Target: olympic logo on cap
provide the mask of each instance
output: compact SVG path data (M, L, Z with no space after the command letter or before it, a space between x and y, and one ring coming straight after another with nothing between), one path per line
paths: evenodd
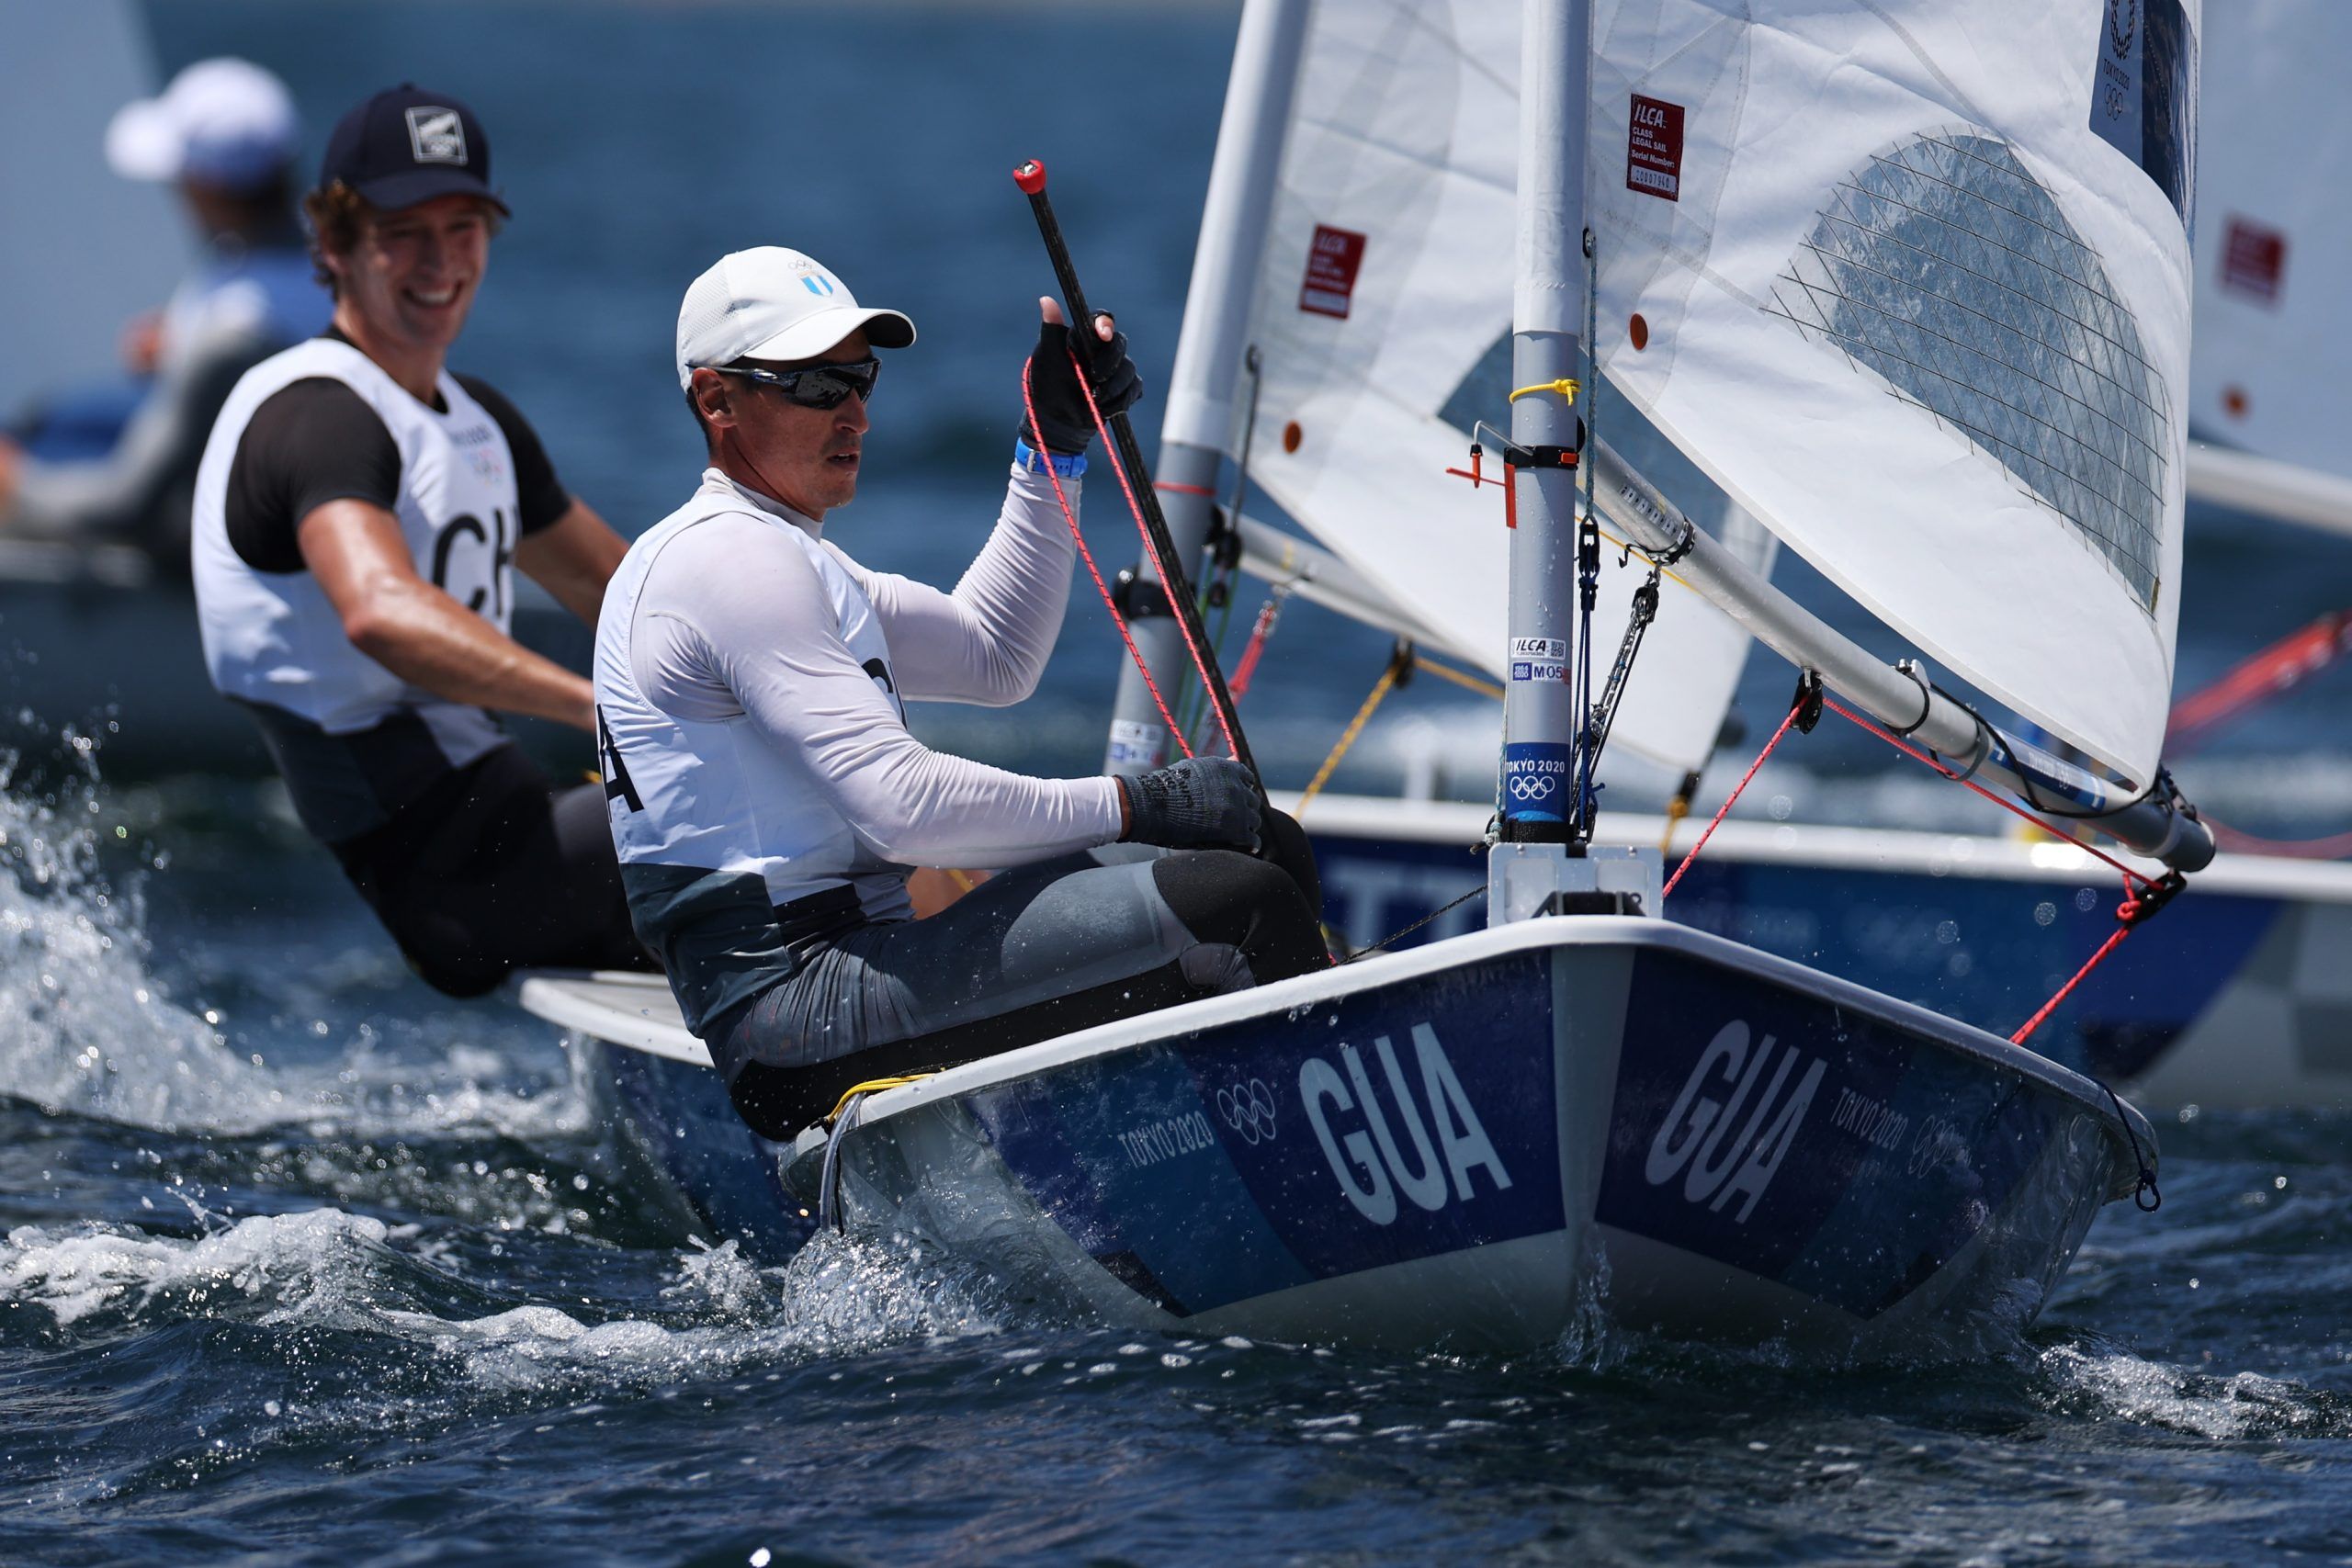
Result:
M1523 801L1537 801L1548 798L1555 789L1555 780L1551 775L1516 775L1508 780L1509 790L1514 798Z
M1245 1084L1238 1082L1228 1089L1219 1090L1216 1097L1217 1109L1223 1120L1252 1147L1276 1136L1276 1103L1272 1090L1260 1078L1253 1077Z

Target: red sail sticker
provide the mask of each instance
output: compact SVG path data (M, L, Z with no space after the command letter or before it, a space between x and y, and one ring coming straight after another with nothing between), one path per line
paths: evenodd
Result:
M1628 139L1626 188L1672 200L1679 200L1684 142L1684 107L1636 95L1632 99Z
M2277 304L2282 292L2287 238L2283 232L2266 228L2233 214L2229 220L2221 279L2225 288L2267 305Z
M1299 302L1299 310L1347 319L1367 238L1362 233L1318 224L1314 233Z

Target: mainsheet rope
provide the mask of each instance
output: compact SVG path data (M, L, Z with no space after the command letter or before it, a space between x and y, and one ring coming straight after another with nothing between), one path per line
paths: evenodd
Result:
M1075 348L1068 350L1077 379L1103 445L1103 456L1118 478L1148 558L1151 559L1164 592L1173 595L1176 584L1189 582L1189 576L1172 572L1148 527L1132 480L1125 468ZM1215 690L1206 653L1194 638L1188 617L1179 614L1174 617L1194 671L1207 693ZM1242 753L1221 707L1212 701L1211 707L1229 755L1238 758ZM1176 741L1188 758L1193 753L1181 732ZM1159 712L1173 730L1175 722L1163 703ZM1064 511L1074 531L1077 527L1077 519L1065 504ZM1142 658L1128 637L1128 648L1140 665ZM1062 495L1057 475L1055 489L1058 500ZM1024 400L1027 395L1027 370L1024 363ZM1033 430L1036 429L1034 409L1030 412Z
M1117 604L1085 540L1075 512L1067 499L1058 470L1055 468L1046 447L1035 409L1029 363L1024 361L1022 377L1024 409L1037 453L1046 454L1044 465L1057 503L1091 577L1159 713L1185 759L1194 755L1182 731L1179 728L1146 660L1136 644L1126 620L1117 607ZM1090 410L1094 410L1091 390L1088 394ZM1127 494L1131 508L1135 505L1131 490ZM1136 516L1137 527L1142 528L1139 512ZM1079 378L1084 386L1082 367ZM1098 430L1102 422L1097 411ZM1115 470L1116 457L1111 457Z

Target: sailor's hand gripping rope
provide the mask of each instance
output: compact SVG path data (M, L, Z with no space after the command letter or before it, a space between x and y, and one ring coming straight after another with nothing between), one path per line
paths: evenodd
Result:
M1162 584L1189 657L1209 699L1213 716L1232 756L1258 775L1227 684L1216 660L1185 568L1173 544L1126 413L1117 411L1104 417L1080 366L1080 382L1153 566ZM1014 182L1027 196L1072 321L1085 323L1094 321L1046 192L1046 171L1042 162L1032 158L1013 170ZM1190 749L1121 618L1121 632L1179 749L1190 756ZM1053 488L1075 535L1078 525L1057 476ZM1094 580L1111 603L1099 571Z

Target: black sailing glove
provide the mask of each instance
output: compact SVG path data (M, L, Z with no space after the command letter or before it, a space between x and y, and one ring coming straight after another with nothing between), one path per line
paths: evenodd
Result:
M1256 853L1260 847L1261 797L1251 772L1238 761L1226 758L1196 757L1141 774L1117 780L1129 807L1130 822L1125 840L1175 849L1235 848Z
M1142 382L1129 356L1124 333L1104 343L1091 330L1074 333L1061 324L1042 322L1038 345L1029 361L1029 389L1046 452L1062 455L1083 454L1095 433L1094 422L1070 358L1073 346L1085 366L1088 383L1104 421L1130 408L1143 393ZM1036 450L1041 435L1031 431L1025 411L1019 436Z

